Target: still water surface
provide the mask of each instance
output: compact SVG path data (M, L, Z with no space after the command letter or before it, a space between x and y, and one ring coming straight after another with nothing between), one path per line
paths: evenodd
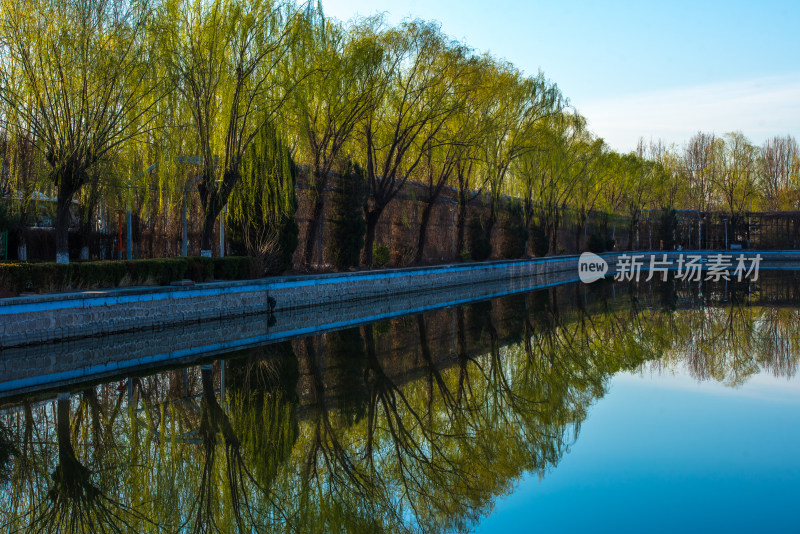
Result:
M5 532L478 532L799 531L797 504L800 500L800 383L796 376L800 347L800 278L791 272L743 285L568 285L269 345L176 369L153 371L61 391L43 391L6 401L0 412L0 525Z

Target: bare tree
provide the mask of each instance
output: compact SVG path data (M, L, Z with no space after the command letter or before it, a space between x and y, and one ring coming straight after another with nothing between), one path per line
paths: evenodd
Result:
M790 135L783 137L774 137L766 141L760 149L760 183L769 209L774 210L785 208L792 209L797 207L797 197L789 198L792 193L796 193L797 181L800 176L800 151L796 140Z
M712 152L716 139L715 135L699 132L689 140L684 150L684 157L686 177L689 182L695 206L699 211L706 211L712 199L711 173L712 169Z

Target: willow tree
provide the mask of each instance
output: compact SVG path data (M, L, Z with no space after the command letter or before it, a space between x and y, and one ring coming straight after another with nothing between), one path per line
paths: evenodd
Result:
M731 223L735 229L736 223L750 206L756 196L757 166L758 149L740 132L732 132L726 134L720 141L720 171L714 175L713 185L724 206L730 217Z
M435 24L412 21L383 32L379 37L384 53L381 72L383 82L371 101L369 111L364 119L361 139L369 194L363 206L366 224L366 230L362 260L365 265L371 266L376 227L385 209L402 189L424 158L423 147L433 139L461 104L460 99L452 97L455 85L466 73L463 47L447 41Z
M628 249L640 248L639 224L644 210L649 206L653 207L659 187L659 180L663 175L658 163L645 159L641 153L632 152L621 157L619 161L618 172L618 179L622 181L623 185L622 203L628 219L629 243Z
M90 172L97 163L127 141L147 130L152 116L151 112L161 95L148 64L152 54L148 30L153 15L147 0L33 0L26 2L3 0L0 27L0 96L8 108L14 111L14 127L33 142L49 164L49 179L57 191L56 230L56 260L61 263L69 263L68 231L73 197L90 181L99 179Z
M456 115L455 120L463 123L464 131L470 133L459 141L459 154L455 161L454 184L458 191L457 234L456 241L457 253L464 251L468 205L482 194L487 185L487 173L483 172L485 165L482 157L485 139L490 136L493 125L489 118L496 102L496 96L494 88L495 60L490 56L484 55L470 59L475 63L474 68L470 69L467 81L469 85L469 97Z
M714 172L714 148L716 144L716 135L697 132L689 141L684 150L685 172L694 206L701 212L706 211L712 201L712 179Z
M0 138L0 164L4 170L0 179L0 195L17 199L13 216L8 212L3 225L3 217L0 215L0 229L9 230L29 224L31 213L35 211L38 197L34 194L48 184L43 181L47 179L46 172L49 166L45 161L41 152L37 150L29 136L13 127L17 123L15 110L9 109L4 113L7 122ZM27 260L27 246L24 233L18 234L19 242L17 251L19 260ZM0 212L10 207L2 205Z
M337 22L325 18L320 7L310 7L301 19L299 35L293 54L304 58L307 70L295 72L296 84L291 103L293 121L299 134L300 148L310 165L309 182L312 206L305 239L304 265L309 265L313 259L314 244L320 233L321 217L325 201L324 192L328 186L329 173L337 167L343 149L369 108L370 101L380 80L382 51L378 45L375 32L369 30L376 21L366 21L360 26L347 27Z
M602 147L602 142L593 142L586 128L586 119L574 112L566 112L551 117L536 128L534 135L537 140L537 148L521 155L515 166L517 171L517 186L521 188L526 214L526 224L531 222L534 211L538 211L540 228L545 232L549 253L558 253L558 233L566 208L579 187L583 185L585 197L577 201L584 208L590 201L592 206L600 190L591 186L589 172L590 164Z
M515 68L507 64L496 64L492 87L495 94L495 101L486 119L492 125L482 145L482 158L485 165L486 180L491 194L490 214L485 226L489 236L497 219L505 181L512 164L521 156L538 148L538 140L536 136L536 125L541 121L560 113L563 107L563 100L558 87L547 80L541 72L537 76L524 78Z
M242 176L231 194L228 219L232 244L262 263L260 275L275 272L281 272L289 267L297 244L298 227L294 216L297 208L297 202L294 188L296 180L296 167L287 147L274 126L268 123L264 125L248 149L243 165Z
M210 256L215 222L242 173L242 163L248 148L265 124L275 118L288 97L286 82L289 72L297 66L287 54L293 37L293 12L291 7L276 5L270 0L213 0L205 3L188 0L166 0L159 14L161 21L159 40L171 82L191 116L191 127L194 140L194 149L200 157L201 169L198 186L203 212L201 255Z
M461 67L443 75L459 74L459 78L454 85L450 98L455 99L456 113L449 116L437 133L422 146L423 160L421 175L425 187L424 206L420 220L414 262L418 263L423 260L426 241L427 230L434 205L441 195L446 185L451 184L456 176L464 177L464 166L483 134L482 127L482 117L487 95L482 93L483 58L467 56L467 50L461 50L464 57L463 76Z

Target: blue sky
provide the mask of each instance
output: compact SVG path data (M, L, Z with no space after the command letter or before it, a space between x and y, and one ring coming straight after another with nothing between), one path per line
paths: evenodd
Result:
M446 0L322 0L326 14L345 20L353 16L385 12L391 24L409 16L440 21L444 32L476 49L509 60L529 74L542 70L589 120L591 129L618 151L632 150L640 136L682 145L697 130L721 133L739 129L757 144L774 135L800 135L800 11L799 1L725 2L679 1L657 2L521 2L505 0L482 2Z

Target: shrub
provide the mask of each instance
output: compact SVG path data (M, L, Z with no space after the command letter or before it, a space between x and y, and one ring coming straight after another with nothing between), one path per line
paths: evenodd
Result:
M187 277L196 282L206 282L214 279L214 272L215 258L201 257L192 257L189 261L187 272Z
M373 246L373 265L380 268L384 266L389 263L391 254L390 250L388 246L382 243L375 243Z
M126 270L132 285L139 285L151 283L161 285L166 285L173 281L183 279L187 270L188 258L163 258L159 259L139 260L130 260L121 262L91 262L107 273L114 273L114 277L107 280L108 285L114 286L119 285L121 279L118 276L118 268L110 265L117 263L121 263ZM87 280L97 283L98 279L104 277L101 272L95 271L92 278ZM74 264L77 266L89 264ZM110 283L113 279L116 283ZM97 285L101 287L107 284Z
M396 266L405 266L412 263L416 254L416 246L406 244L398 247L396 250L392 251L391 255L393 264Z
M79 262L66 265L54 263L22 263L0 264L0 288L12 294L19 294L25 292L43 292L116 287L123 285L141 285L150 284L165 285L187 277L198 283L215 279L233 280L248 279L251 269L249 257L232 257L222 258L202 258L198 257L94 262Z
M223 258L214 258L214 277L223 280L239 280L248 278L250 269L250 260L246 257L232 256Z

